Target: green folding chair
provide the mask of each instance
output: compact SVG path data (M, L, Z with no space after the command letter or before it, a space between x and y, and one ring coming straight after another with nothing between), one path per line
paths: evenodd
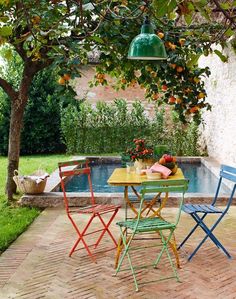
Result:
M182 207L184 199L184 195L188 188L188 180L182 179L178 180L171 180L149 181L142 183L140 207L139 206L138 216L136 219L123 221L117 223L120 229L121 238L124 245L124 250L117 266L115 276L116 276L119 271L131 270L133 277L136 291L138 291L138 284L136 276L136 270L149 267L150 265L133 266L133 262L131 260L130 251L145 248L145 252L147 247L161 246L161 249L151 266L156 269L165 251L173 271L173 275L155 280L157 281L174 278L179 282L179 277L174 263L169 252L168 245L179 221ZM173 223L166 220L160 215L158 217L148 218L142 218L142 211L144 202L146 197L151 194L156 194L160 192L169 194L169 192L180 193L179 209L177 213L175 222ZM145 244L146 240L149 240L146 235L153 233L158 233L160 236L160 242L156 244ZM133 246L133 242L137 239L136 235L145 233L145 238L139 238L145 243L137 247ZM124 259L127 256L129 267L124 269L121 269ZM143 282L142 284L155 281L151 281Z

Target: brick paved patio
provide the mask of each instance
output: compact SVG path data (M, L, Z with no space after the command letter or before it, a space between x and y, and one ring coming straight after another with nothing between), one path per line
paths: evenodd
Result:
M188 254L202 237L200 230L184 249L180 252L182 267L179 271L181 283L171 280L140 286L140 292L134 293L133 280L129 272L122 272L116 277L112 277L114 262L114 251L97 254L97 264L92 263L83 250L77 252L69 259L68 253L76 237L74 231L65 214L63 209L45 209L27 231L18 238L7 251L0 256L0 299L14 298L31 299L44 298L48 299L107 298L166 298L170 299L175 298L183 299L206 298L232 299L236 297L236 229L236 207L232 207L229 214L222 222L217 230L216 234L232 255L233 259L229 260L209 241L204 244L202 249L191 262L187 262L186 258ZM192 225L192 220L187 215L183 214L176 234L177 240L181 240ZM141 281L147 280L151 272L152 278L157 279L160 271L142 271L139 276ZM175 212L175 208L169 208L167 212L171 218ZM118 238L118 230L114 224L112 228ZM164 260L162 274L168 270ZM107 237L103 246L109 246L110 242ZM116 219L123 219L123 209ZM143 257L138 251L135 255ZM154 253L150 251L149 257Z

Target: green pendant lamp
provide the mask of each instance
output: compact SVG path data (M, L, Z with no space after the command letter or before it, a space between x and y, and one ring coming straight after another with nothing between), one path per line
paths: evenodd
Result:
M148 16L146 16L143 24L141 28L141 33L134 38L131 43L129 49L128 55L128 59L137 60L163 60L167 59L167 56L166 51L164 45L162 41L154 32L153 26L150 23Z

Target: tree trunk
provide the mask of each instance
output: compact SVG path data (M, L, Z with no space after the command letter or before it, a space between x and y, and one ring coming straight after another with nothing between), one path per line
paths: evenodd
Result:
M23 120L24 109L27 101L27 97L22 104L22 99L12 100L11 103L11 113L10 124L9 137L8 160L8 172L6 188L7 196L9 201L13 201L13 195L16 191L16 186L14 181L13 180L14 170L18 168L19 164L20 146L20 137Z
M9 136L8 161L8 172L7 177L6 190L8 201L13 201L13 196L16 191L16 186L13 178L15 168L18 170L19 163L20 149L21 130L23 123L23 118L25 107L27 103L28 99L29 88L36 73L48 66L52 61L49 59L44 62L38 61L31 61L25 54L24 67L20 87L18 92L15 91L9 83L4 80L0 78L0 85L5 91L11 99L11 114ZM18 50L18 52L21 56L23 49Z

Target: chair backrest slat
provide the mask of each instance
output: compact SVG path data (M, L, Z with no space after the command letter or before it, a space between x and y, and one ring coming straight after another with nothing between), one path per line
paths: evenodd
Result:
M78 175L87 175L90 190L91 196L91 204L95 204L94 194L93 191L91 179L91 171L89 166L88 165L89 161L86 159L78 159L80 160L76 160L61 162L58 163L59 171L59 175L61 179L61 186L64 197L64 202L67 213L69 212L69 203L65 186L64 178L66 177Z
M236 184L236 168L226 165L221 165L220 173L220 177L216 192L215 196L213 200L212 205L215 205L220 191L221 185L222 184L224 179L234 183L231 189L231 194L229 195L226 207L224 211L224 213L226 213L230 206L235 192Z
M90 162L86 159L77 159L79 160L74 160L68 161L58 162L58 167L65 167L69 166L78 165Z
M224 171L220 171L220 176L226 179L236 183L236 175L234 175L230 173Z
M141 193L144 194L149 193L168 192L181 192L185 193L187 191L188 187L188 180L184 179L181 179L177 180L169 180L151 181L147 181L142 183L142 188Z
M78 168L70 170L60 171L60 176L63 177L71 176L76 175L85 174L89 174L90 172L90 168L89 167L85 168L81 168L77 169Z
M235 168L231 166L226 165L222 164L224 165L221 165L221 170L224 171L231 173L236 175L236 168Z

